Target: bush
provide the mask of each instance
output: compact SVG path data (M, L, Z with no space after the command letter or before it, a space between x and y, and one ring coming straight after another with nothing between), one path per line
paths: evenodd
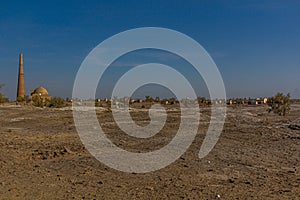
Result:
M277 93L274 97L270 97L268 100L268 104L270 107L267 111L275 113L281 116L285 116L290 110L290 102L291 102L290 98L290 94L285 95L282 93Z
M24 102L26 99L24 97L18 96L20 97L17 97L16 101L19 102Z
M39 96L35 96L31 98L32 102L32 106L33 105L37 107L42 107L46 106L46 102L47 103L44 99Z
M55 97L51 99L47 105L49 107L57 108L61 108L67 106L66 102L63 98L57 97Z
M95 107L103 107L102 103L98 101L95 101Z
M4 103L9 102L8 98L5 98L0 92L0 103Z
M44 107L44 106L48 107L57 108L61 108L67 106L67 105L66 101L62 98L58 97L51 98L51 100L44 98L43 98L39 96L35 96L31 98L32 102L32 106L33 105L37 107Z

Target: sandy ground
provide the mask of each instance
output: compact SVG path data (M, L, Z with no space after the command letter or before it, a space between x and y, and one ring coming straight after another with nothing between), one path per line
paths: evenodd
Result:
M210 116L207 108L201 108L201 125L195 140L186 153L169 166L158 171L142 174L120 172L104 165L91 156L81 142L75 128L71 109L41 109L28 106L0 106L0 199L300 199L300 130L295 126L289 125L300 123L300 105L294 104L291 112L286 118L267 113L265 106L241 107L228 107L228 111L225 126L219 141L209 155L202 159L198 159L198 153L207 129ZM166 125L159 134L150 139L137 139L124 134L116 125L109 111L102 109L97 110L100 123L110 139L120 147L133 152L145 152L158 149L167 144L176 133L180 120L180 114L176 107L169 107ZM139 109L132 112L132 116L136 123L141 125L149 123L148 109Z

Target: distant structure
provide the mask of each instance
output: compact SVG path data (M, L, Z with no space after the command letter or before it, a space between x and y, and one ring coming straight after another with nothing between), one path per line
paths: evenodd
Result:
M21 98L23 100L25 100L26 96L24 81L24 74L23 61L23 57L22 53L20 53L19 58L19 68L18 81L17 96L17 100Z
M44 87L41 86L35 89L36 90L31 90L31 100L35 97L37 97L41 98L43 102L50 101L51 99L51 97L48 92Z
M268 100L267 98L257 98L253 99L249 98L250 99L243 98L245 99L238 98L236 99L231 99L227 100L227 104L230 105L238 104L249 105L260 105L267 104Z

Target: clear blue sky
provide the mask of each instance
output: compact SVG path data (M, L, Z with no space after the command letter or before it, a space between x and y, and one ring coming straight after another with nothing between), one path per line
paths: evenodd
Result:
M153 26L173 29L186 34L200 43L210 54L216 63L223 77L228 97L243 97L270 96L280 91L285 93L290 92L294 98L300 98L300 1L159 1L54 1L15 1L2 1L0 7L0 83L4 83L5 87L0 91L13 100L15 99L17 83L18 63L18 53L23 52L24 56L25 78L25 84L28 95L30 90L42 85L48 89L52 96L71 97L74 78L81 63L87 54L97 45L104 40L113 35L132 28Z

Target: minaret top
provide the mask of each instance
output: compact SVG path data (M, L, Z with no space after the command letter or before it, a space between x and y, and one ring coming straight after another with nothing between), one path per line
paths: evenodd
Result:
M22 53L20 53L19 60L20 64L23 64L23 57Z

